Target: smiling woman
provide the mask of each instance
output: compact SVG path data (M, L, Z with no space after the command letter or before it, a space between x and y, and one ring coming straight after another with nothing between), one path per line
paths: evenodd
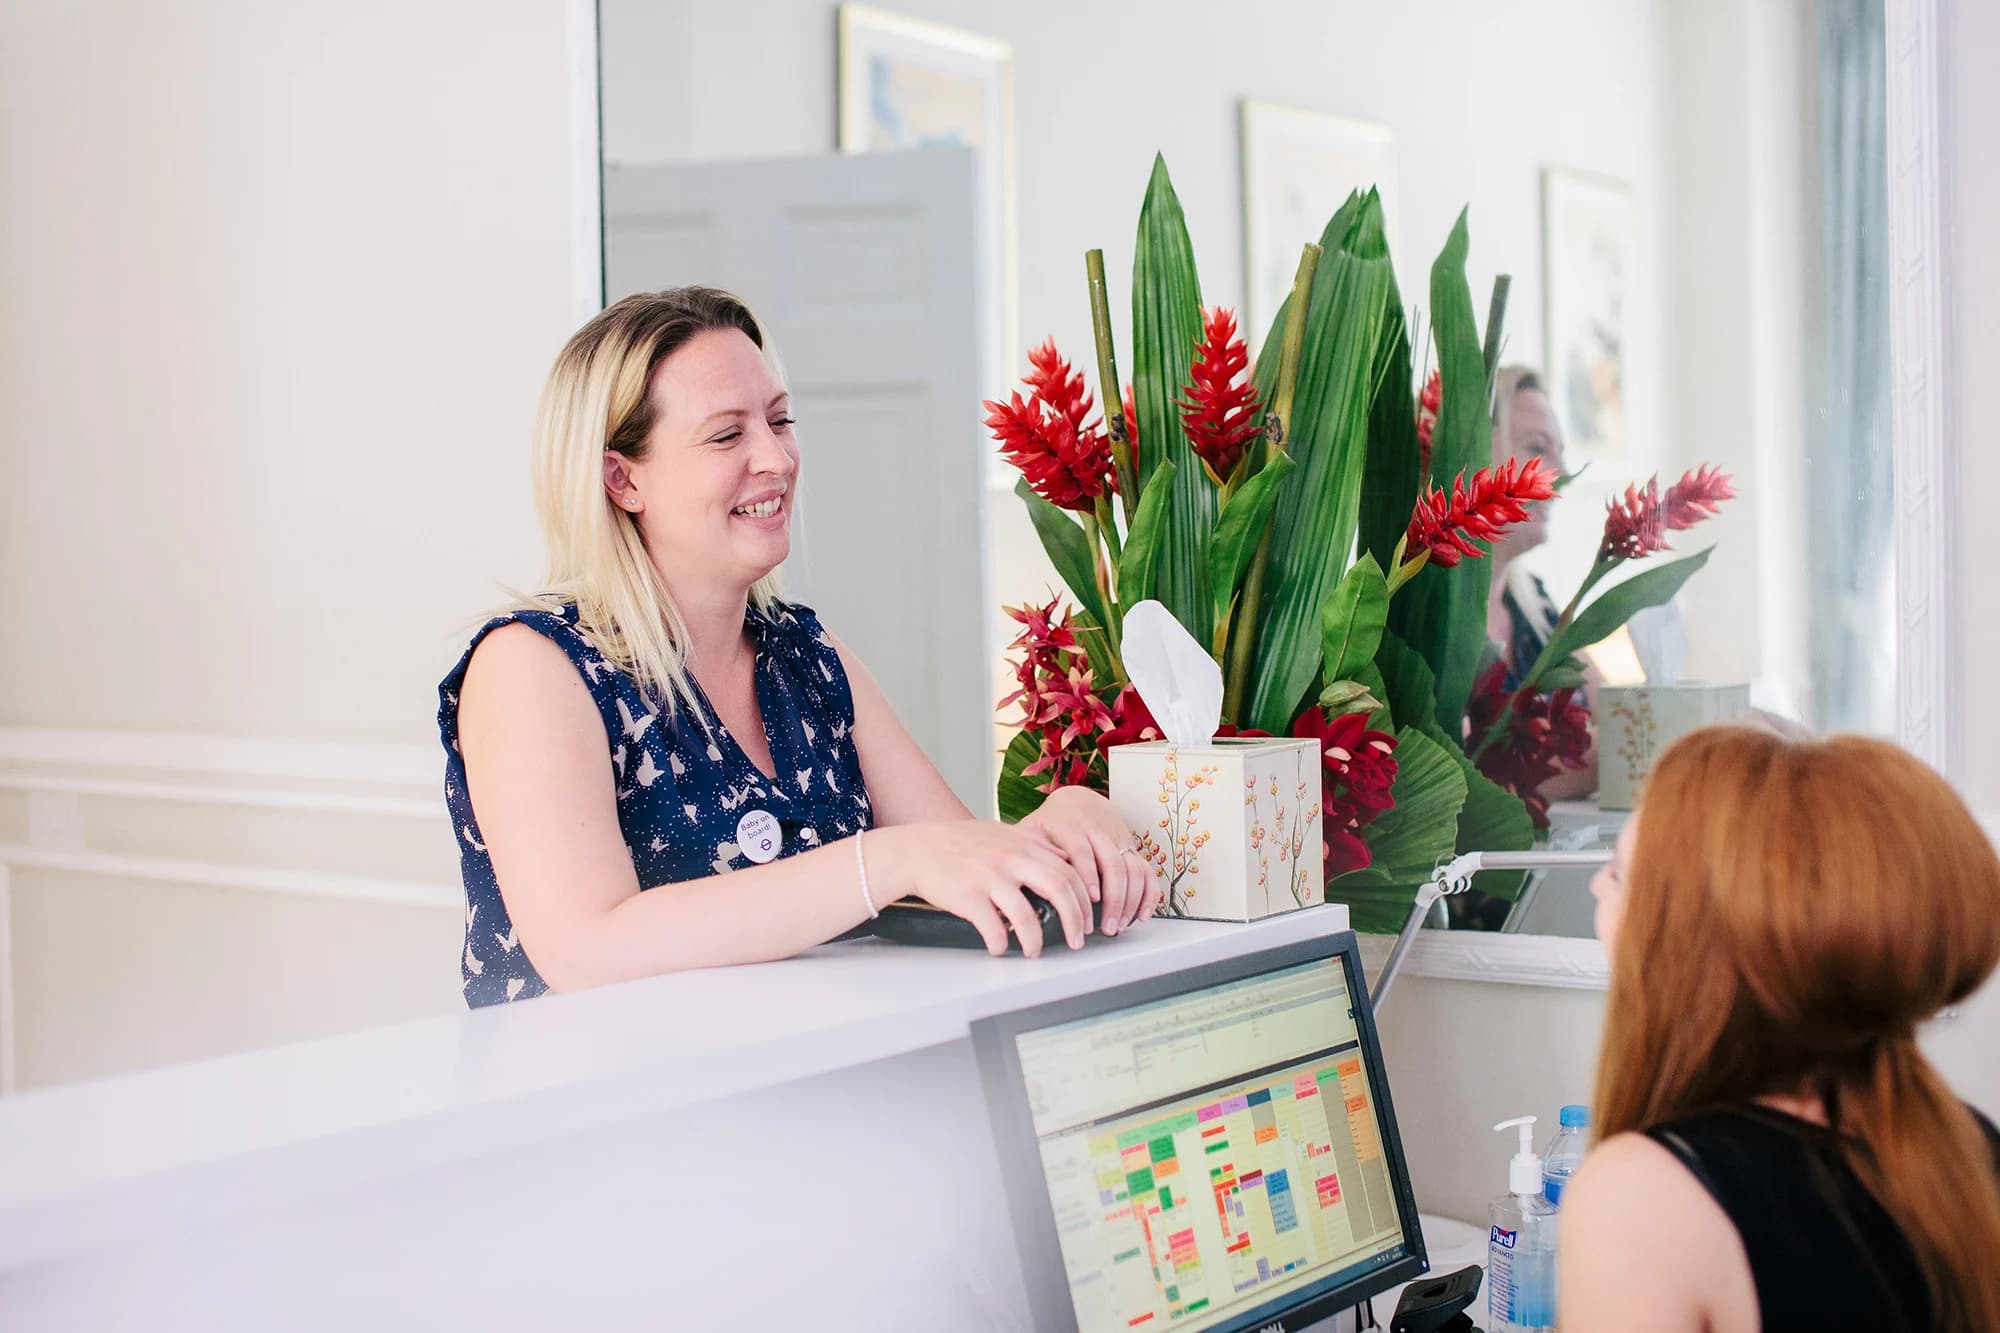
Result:
M787 390L766 354L760 326L740 300L711 288L632 295L593 318L563 349L544 393L535 446L536 499L551 562L546 592L489 621L440 687L439 724L468 905L461 967L467 1003L477 1006L684 968L783 958L873 917L879 904L914 894L971 922L996 954L1012 929L1029 955L1043 943L1030 891L1054 905L1071 948L1082 947L1096 901L1105 934L1151 913L1155 892L1125 828L1101 796L1080 791L1014 828L974 819L906 732L865 668L804 608L779 597L773 571L790 556L791 501L802 460Z

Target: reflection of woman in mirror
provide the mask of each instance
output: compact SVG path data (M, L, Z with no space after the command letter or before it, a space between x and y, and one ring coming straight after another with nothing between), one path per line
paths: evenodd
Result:
M917 895L973 923L993 952L1005 951L1010 926L1030 955L1044 942L1025 887L1053 904L1070 947L1081 947L1098 898L1107 934L1151 913L1155 890L1125 828L1101 795L1067 788L1017 827L975 820L905 731L864 666L804 608L781 600L772 574L787 557L801 455L789 398L751 313L727 293L694 287L627 298L596 316L563 348L543 394L534 447L535 494L550 561L549 591L487 624L440 688L440 732L448 753L446 793L458 834L468 908L462 971L468 1004L479 1005L694 967L782 958L845 932L901 896Z
M1604 1136L1563 1195L1559 1306L1564 1330L1926 1329L1960 1333L2000 1329L2000 1132L1955 1097L1917 1046L1918 1025L1981 988L2000 959L2000 859L1966 806L1942 779L1892 744L1852 737L1796 742L1758 727L1699 731L1672 746L1653 767L1641 806L1592 886L1611 975L1593 1115Z
M1488 640L1506 667L1505 685L1510 691L1519 687L1521 674L1532 666L1551 634L1560 611L1540 579L1517 558L1547 541L1549 507L1555 500L1532 504L1527 521L1508 527L1492 551L1493 566L1488 605ZM1536 374L1521 366L1502 367L1496 378L1493 454L1496 465L1513 458L1523 462L1538 458L1557 476L1564 472L1564 436L1548 396ZM1543 783L1539 792L1551 800L1591 795L1597 788L1597 759L1594 740L1583 767L1560 772ZM1595 671L1586 668L1585 702L1601 683Z

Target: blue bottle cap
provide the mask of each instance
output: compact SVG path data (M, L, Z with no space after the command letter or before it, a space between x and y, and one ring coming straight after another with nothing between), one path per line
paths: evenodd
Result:
M1588 1127L1590 1123L1590 1113L1587 1105L1568 1105L1561 1108L1559 1115L1559 1125L1566 1128L1573 1127Z

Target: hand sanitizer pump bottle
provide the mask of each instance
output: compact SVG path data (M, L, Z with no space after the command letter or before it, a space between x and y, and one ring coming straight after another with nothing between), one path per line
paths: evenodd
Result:
M1489 1296L1489 1333L1553 1333L1556 1322L1556 1209L1543 1196L1542 1162L1533 1149L1534 1115L1501 1122L1493 1128L1498 1132L1519 1128L1519 1150L1510 1162L1509 1191L1489 1203L1489 1260L1486 1280Z

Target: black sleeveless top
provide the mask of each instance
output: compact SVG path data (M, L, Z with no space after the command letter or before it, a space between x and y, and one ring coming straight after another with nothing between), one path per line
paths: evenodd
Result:
M1919 1332L1931 1328L1931 1309L1922 1272L1901 1230L1843 1160L1835 1131L1758 1104L1696 1113L1645 1131L1677 1158L1717 1202L1738 1232L1749 1260L1764 1333ZM1975 1112L1994 1154L1994 1186L2000 1191L2000 1132Z

